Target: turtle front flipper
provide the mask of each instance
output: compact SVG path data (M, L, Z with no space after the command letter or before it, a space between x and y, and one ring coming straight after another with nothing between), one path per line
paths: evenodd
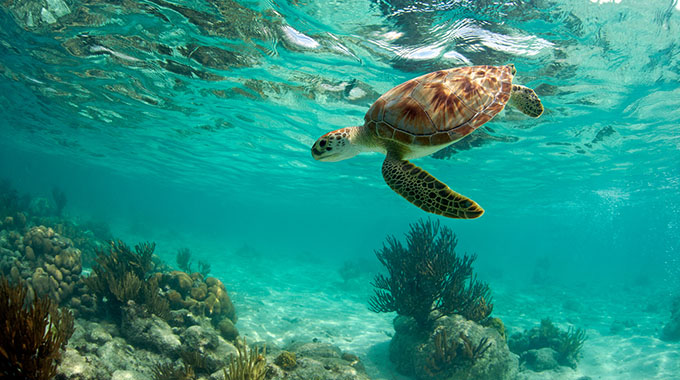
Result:
M527 115L535 118L540 116L543 112L544 109L540 100L534 91L527 87L513 84L510 100L510 104L511 104Z
M451 218L470 219L477 218L485 212L477 203L466 197L453 191L449 187L421 168L408 161L394 158L388 155L383 164L382 171L386 183L396 192L410 202L425 211Z

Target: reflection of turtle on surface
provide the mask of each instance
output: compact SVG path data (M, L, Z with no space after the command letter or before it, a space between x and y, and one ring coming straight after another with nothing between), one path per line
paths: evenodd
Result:
M366 113L364 126L338 129L321 136L312 147L312 154L315 159L323 161L338 161L350 158L363 151L375 151L387 154L382 169L384 180L393 190L412 203L425 211L453 218L477 218L485 212L476 202L452 190L446 185L408 160L432 154L461 139L492 118L503 109L508 102L531 117L539 117L543 111L543 106L534 91L526 87L511 83L516 72L514 65L464 67L438 71L410 80L390 90L379 98Z

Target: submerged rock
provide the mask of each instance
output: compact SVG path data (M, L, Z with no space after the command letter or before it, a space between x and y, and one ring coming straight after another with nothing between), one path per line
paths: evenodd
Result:
M144 375L138 372L125 370L116 370L111 376L111 380L150 380L150 377Z
M430 331L420 331L414 319L400 316L395 319L395 335L390 345L390 358L400 372L418 379L475 380L513 380L517 378L519 368L518 357L509 350L505 341L496 329L482 326L457 315L440 317Z
M239 335L239 333L237 329L233 323L229 318L223 318L219 323L217 327L220 333L223 338L229 341L233 341L237 339Z
M175 357L179 354L182 344L179 337L175 335L172 329L167 322L155 315L142 313L139 307L132 302L128 306L123 308L123 312L121 332L128 342L138 347L149 349L159 353Z
M294 369L297 365L297 361L296 356L294 353L287 351L282 351L275 359L274 363L284 370L290 370Z
M329 343L315 342L295 342L285 347L285 350L274 349L267 352L268 370L268 379L275 380L296 380L319 379L336 380L368 380L369 378L365 372L364 366L356 355L344 353L337 347Z
M521 355L522 367L537 372L556 369L561 366L558 362L558 353L551 348L542 348L540 349L528 350Z
M237 348L220 336L207 319L205 319L202 324L192 326L183 331L180 336L182 341L182 356L186 363L187 360L196 361L191 365L207 372L214 372L228 365L230 356L238 354Z
M80 352L70 347L68 347L62 354L61 362L58 368L58 374L56 378L59 380L73 380L96 379L103 379L111 375L100 366L97 365L97 361L85 356L81 355Z

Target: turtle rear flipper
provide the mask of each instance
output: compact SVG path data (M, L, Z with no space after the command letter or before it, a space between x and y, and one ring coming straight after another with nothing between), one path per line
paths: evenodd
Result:
M543 112L544 109L540 100L534 91L527 87L513 84L510 100L509 102L514 106L527 115L535 118L540 116Z
M477 218L485 212L476 202L454 191L426 171L406 160L397 159L388 154L383 164L382 171L384 179L392 189L411 203L425 211L451 218L468 219Z

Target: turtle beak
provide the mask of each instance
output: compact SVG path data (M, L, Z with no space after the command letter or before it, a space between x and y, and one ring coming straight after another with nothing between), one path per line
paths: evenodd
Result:
M327 139L321 136L313 145L311 151L312 155L315 160L326 161L328 157L332 155L329 151L325 148L328 143Z
M315 160L325 162L332 162L339 161L342 160L337 158L338 154L334 153L331 153L325 150L321 151L313 147L312 150L312 155Z
M315 160L321 160L324 154L325 153L326 153L325 149L321 149L319 145L318 140L312 147L311 151L312 155Z

